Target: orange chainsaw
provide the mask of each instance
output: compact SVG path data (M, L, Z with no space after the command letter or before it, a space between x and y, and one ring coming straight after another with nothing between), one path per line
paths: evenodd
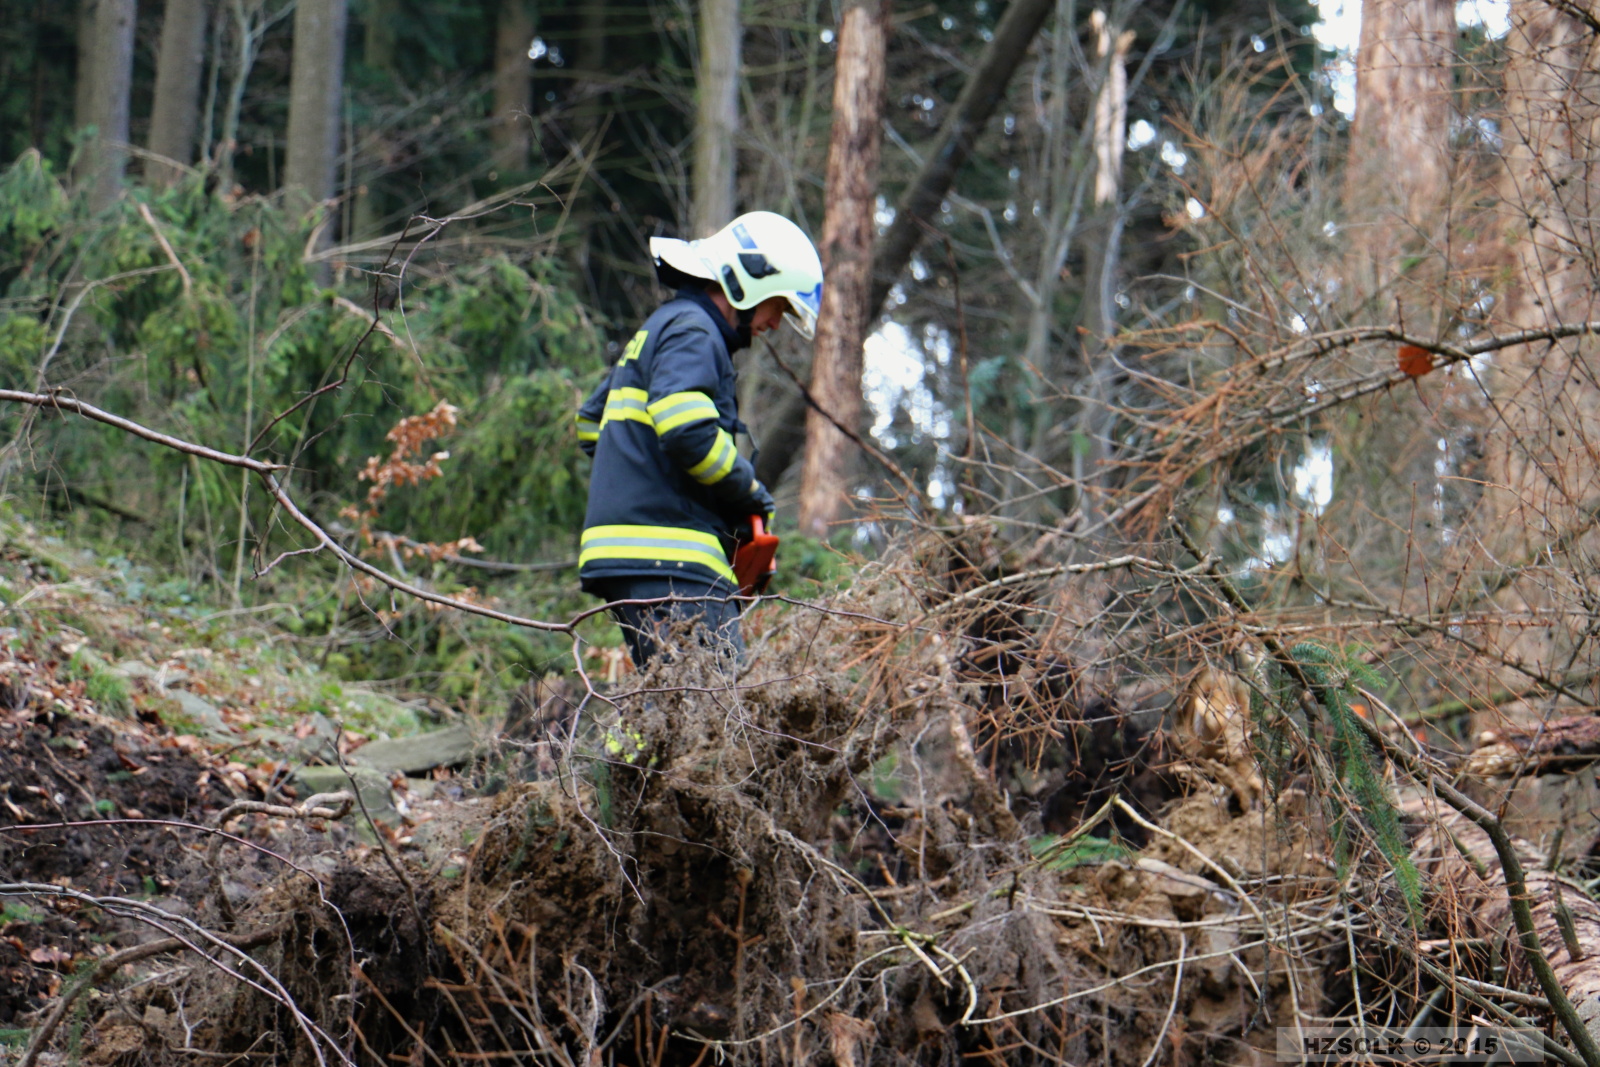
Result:
M763 593L777 569L775 558L780 538L766 531L764 519L760 516L750 516L748 529L739 531L737 538L738 542L733 561L733 569L742 595L753 596Z

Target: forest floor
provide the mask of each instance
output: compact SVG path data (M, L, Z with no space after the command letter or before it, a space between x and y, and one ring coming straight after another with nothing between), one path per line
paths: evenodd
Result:
M317 670L269 627L185 603L115 563L72 552L23 527L6 527L0 574L0 982L0 1059L93 1063L478 1064L503 1059L572 1064L833 1063L1102 1063L1124 1067L1271 1061L1275 1026L1342 1015L1365 994L1396 1017L1417 1015L1430 991L1404 985L1385 932L1409 928L1393 874L1356 877L1322 806L1290 778L1269 799L1247 769L1180 755L1161 723L1164 695L1072 697L1071 758L1000 759L1006 747L969 738L965 712L984 687L961 682L940 642L907 643L909 609L897 582L869 586L844 612L753 628L754 667L731 688L704 656L591 693L571 677L529 686L495 722L452 721Z
M415 733L429 716L414 707L322 672L295 654L285 634L260 626L241 626L241 613L197 606L175 586L153 586L122 560L95 557L17 522L0 523L0 810L0 879L54 884L94 895L126 896L189 915L206 892L202 860L207 844L187 830L212 824L219 812L239 799L293 801L296 773L339 749L350 754L368 739ZM9 897L0 903L0 1042L23 1041L29 1017L60 992L64 981L126 940L129 924L92 907L41 906ZM238 888L264 875L258 864L246 862L229 873ZM349 840L358 835L338 827L329 841ZM265 827L264 841L282 827Z

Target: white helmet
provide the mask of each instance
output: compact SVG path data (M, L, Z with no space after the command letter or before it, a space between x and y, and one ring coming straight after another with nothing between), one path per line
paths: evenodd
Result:
M794 314L793 325L804 338L812 339L820 306L823 275L820 259L812 242L796 224L774 212L759 211L743 214L711 237L693 241L659 237L650 238L650 250L658 268L664 265L691 277L719 283L733 308L748 311L773 296L785 296Z

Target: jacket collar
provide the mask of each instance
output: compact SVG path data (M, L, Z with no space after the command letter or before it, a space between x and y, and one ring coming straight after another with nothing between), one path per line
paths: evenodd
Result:
M729 326L718 307L704 291L686 287L676 292L675 299L686 300L695 304L704 310L717 327L730 355L748 346L749 340L739 330Z

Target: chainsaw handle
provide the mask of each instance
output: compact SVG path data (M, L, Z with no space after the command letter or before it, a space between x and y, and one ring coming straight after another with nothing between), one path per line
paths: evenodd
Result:
M776 571L776 555L779 539L767 531L764 516L751 514L748 518L748 525L738 530L738 546L731 562L740 591L745 595L760 595Z

